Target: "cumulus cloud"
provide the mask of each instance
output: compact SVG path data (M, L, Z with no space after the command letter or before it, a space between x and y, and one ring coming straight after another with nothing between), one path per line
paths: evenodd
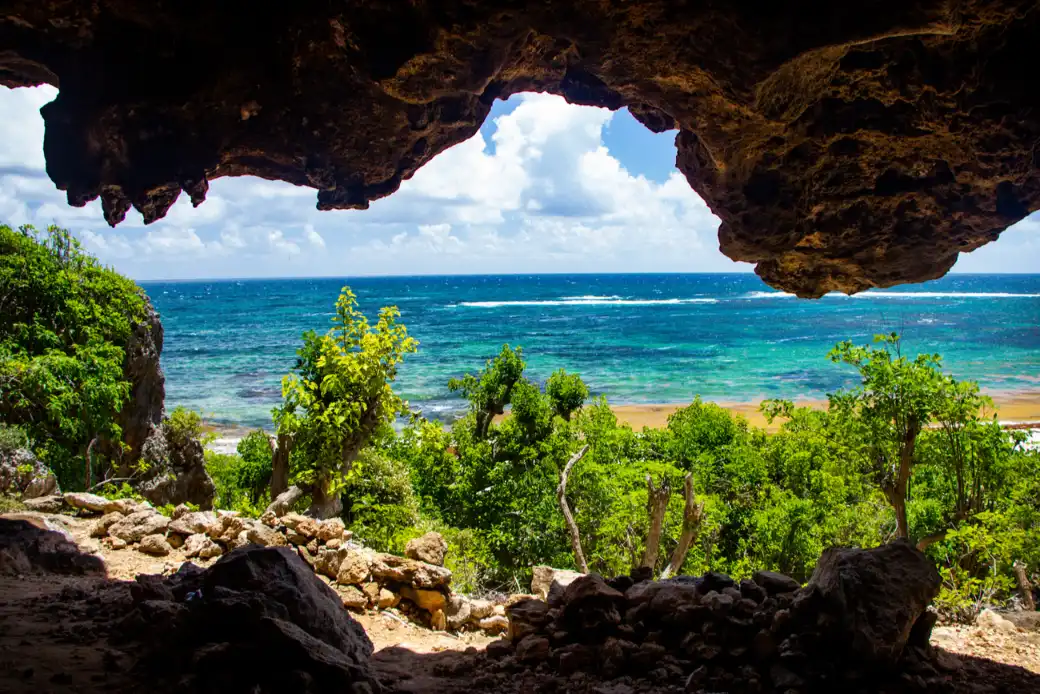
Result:
M438 155L389 198L375 201L368 211L317 212L315 190L251 177L213 180L207 201L196 209L182 195L164 219L146 228L135 211L115 231L105 226L97 200L83 208L71 208L46 175L42 152L43 124L38 109L57 94L53 87L0 91L0 222L63 225L76 232L90 251L127 274L141 279L190 277L570 271L720 271L750 268L730 262L717 250L717 219L679 173L664 161L652 177L636 174L608 149L608 130L614 119L631 117L626 113L569 105L561 97L530 94L518 96L474 137ZM957 268L978 271L1040 267L1040 223L1032 217L1006 232L1000 243L964 257Z

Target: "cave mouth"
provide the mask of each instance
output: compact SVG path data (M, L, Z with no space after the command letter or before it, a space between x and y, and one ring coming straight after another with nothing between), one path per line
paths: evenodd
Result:
M598 4L458 7L355 8L347 15L325 7L282 7L243 14L236 5L197 9L148 3L129 9L112 0L83 9L52 2L17 4L0 23L0 83L12 88L47 83L63 87L56 101L45 107L47 173L73 206L99 198L108 224L120 224L132 205L148 224L164 216L182 190L199 205L214 179L248 174L316 189L319 209L360 209L391 194L439 153L473 136L497 99L531 91L557 94L576 104L627 109L653 132L677 128L678 169L720 220L719 245L729 258L755 263L758 275L776 288L813 298L830 291L853 292L942 277L962 254L983 246L1040 205L1035 143L1040 139L1037 91L1020 68L1032 60L1040 8L1011 1L961 4L884 2L868 7L789 2L758 8L630 3L619 9Z

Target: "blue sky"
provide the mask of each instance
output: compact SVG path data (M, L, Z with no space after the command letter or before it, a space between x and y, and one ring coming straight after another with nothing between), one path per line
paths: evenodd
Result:
M497 104L478 135L438 156L389 198L374 202L368 211L317 212L315 190L252 178L220 179L212 182L207 202L194 209L183 195L165 218L146 228L135 211L114 231L104 223L97 200L84 208L70 208L45 174L42 151L43 125L38 109L57 93L52 87L0 91L0 223L45 225L55 223L73 230L93 254L135 279L564 272L646 272L751 271L751 265L731 261L718 251L717 220L675 168L674 133L652 134L626 112L569 105L556 96L527 94ZM1004 233L1000 241L961 258L957 272L1034 272L1040 270L1040 214L1035 214Z

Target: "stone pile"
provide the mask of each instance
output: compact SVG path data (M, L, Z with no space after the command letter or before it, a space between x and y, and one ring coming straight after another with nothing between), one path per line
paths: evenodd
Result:
M520 670L543 666L570 680L575 688L588 679L634 678L673 686L684 682L685 692L811 692L942 691L951 677L942 672L927 643L935 618L926 608L939 589L939 578L930 561L907 542L898 542L871 550L839 549L826 551L805 588L787 576L764 571L739 582L719 573L657 581L628 576L606 580L594 574L573 578L563 589L549 589L547 600L530 598L508 607L508 636L489 645L487 652L500 668Z
M290 548L333 587L345 607L354 610L394 608L419 623L436 630L480 629L495 635L506 632L505 605L451 593L451 571L443 566L447 545L439 533L429 533L408 543L405 557L377 552L354 541L353 535L338 518L319 520L293 512L280 516L267 512L257 521L229 511L194 511L183 505L176 507L169 518L147 503L126 499L111 500L94 494L72 493L47 499L48 506L67 507L89 516L97 516L89 533L109 549L131 549L160 558L180 549L186 559L205 562L247 545Z

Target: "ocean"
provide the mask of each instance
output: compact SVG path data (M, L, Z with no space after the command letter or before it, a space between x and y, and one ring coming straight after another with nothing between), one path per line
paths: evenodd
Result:
M948 371L963 379L975 379L994 395L1040 390L1040 275L953 275L933 282L808 301L775 291L750 274L539 275L226 280L141 283L161 315L166 332L162 361L166 376L168 408L180 405L202 411L210 421L230 425L269 426L271 409L280 401L280 380L291 366L303 330L326 331L340 287L347 284L357 293L362 310L373 317L381 305L397 305L410 334L420 341L419 353L409 356L400 371L396 389L426 416L449 421L463 409L463 402L447 390L447 379L478 369L505 344L523 345L529 377L541 381L558 368L580 373L595 395L605 395L612 404L679 403L698 397L725 402L751 402L770 397L818 399L855 379L849 369L830 363L825 355L837 341L869 342L875 333L895 331L903 334L906 352L941 352Z

